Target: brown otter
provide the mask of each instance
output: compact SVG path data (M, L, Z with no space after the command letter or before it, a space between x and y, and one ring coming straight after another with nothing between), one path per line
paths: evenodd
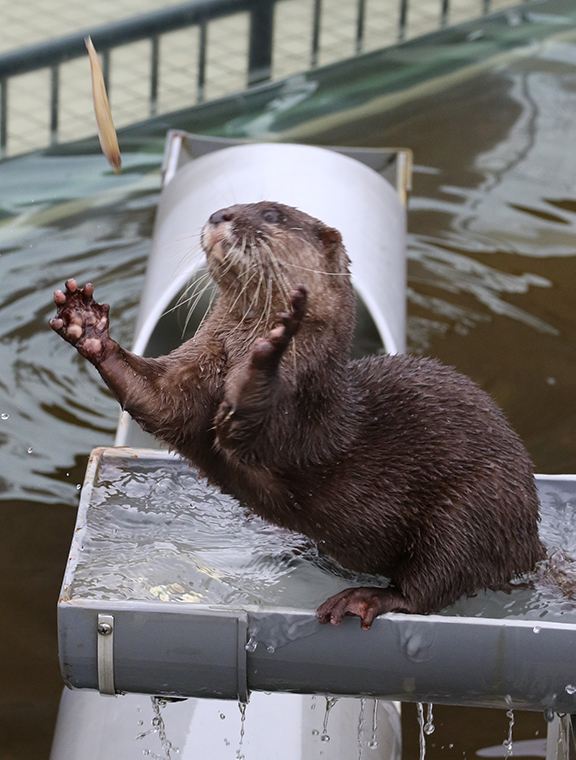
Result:
M358 615L367 630L377 615L391 610L422 614L438 610L481 588L503 588L513 576L530 571L545 554L538 537L539 508L529 455L495 403L469 379L433 360L407 356L378 356L350 362L355 303L346 254L339 232L293 208L269 202L234 206L213 213L203 230L202 243L220 294L216 307L193 338L164 358L142 358L124 350L108 336L108 306L95 303L91 283L80 290L73 279L66 282L66 293L56 291L57 314L50 325L95 366L120 403L146 430L152 432L193 463L212 481L270 522L304 533L348 569L389 576L390 587L349 589L323 603L317 612L321 622L340 623L346 613Z

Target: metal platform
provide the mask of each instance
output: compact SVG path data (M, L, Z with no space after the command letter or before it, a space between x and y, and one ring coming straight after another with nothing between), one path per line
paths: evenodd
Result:
M576 662L572 656L576 632L576 605L566 599L553 583L518 586L512 593L483 592L433 616L390 614L377 618L370 632L362 631L356 619L348 619L338 628L318 624L314 610L327 596L350 585L365 583L367 579L346 572L316 552L302 537L279 530L248 514L232 499L207 486L183 460L163 452L117 448L95 449L86 474L76 529L59 604L60 659L64 680L72 688L98 689L103 693L135 692L162 695L246 699L250 690L375 696L387 699L576 713ZM549 549L569 550L575 543L576 476L537 476L542 506L542 538Z

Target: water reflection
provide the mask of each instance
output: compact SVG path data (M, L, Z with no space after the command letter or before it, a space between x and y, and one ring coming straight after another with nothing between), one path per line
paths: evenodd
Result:
M126 344L130 342L158 191L159 175L131 175L118 186L110 187L110 178L99 171L99 157L78 159L35 156L2 166L3 186L2 210L7 220L0 224L0 352L1 382L0 412L11 415L0 426L3 481L1 487L6 497L27 498L31 493L48 502L77 504L76 480L71 483L69 475L53 479L58 470L69 471L77 454L87 452L97 441L111 441L118 412L94 370L55 341L47 322L53 310L52 293L68 275L97 282L100 297L113 305L115 335ZM132 156L132 164L137 165L139 156ZM86 189L95 191L86 196ZM70 200L76 194L80 200Z
M576 284L576 152L572 149L576 136L576 35L574 30L532 45L529 50L511 51L481 71L471 68L467 76L452 78L440 92L417 86L401 103L393 95L380 100L381 110L369 109L347 123L326 129L318 138L325 144L408 145L414 150L417 165L409 211L409 243L408 338L410 350L435 356L468 374L497 399L528 446L539 472L576 472L576 408L573 402L576 385L573 367L576 362L576 318L573 294Z

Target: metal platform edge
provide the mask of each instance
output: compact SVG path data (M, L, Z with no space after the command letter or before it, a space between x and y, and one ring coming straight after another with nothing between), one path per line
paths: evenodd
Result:
M91 455L58 610L60 662L64 680L69 687L97 689L106 694L97 666L107 648L99 645L99 615L113 616L114 648L108 647L108 682L114 683L114 693L130 692L183 697L209 697L246 700L250 691L269 691L379 697L393 700L576 713L576 660L569 656L576 640L576 625L542 620L472 618L391 613L377 618L370 632L362 631L356 619L347 619L338 627L320 625L313 611L274 607L248 606L240 608L177 602L84 600L70 598L68 592L81 548L94 478L102 456L142 459L177 459L167 451L112 448L96 448ZM545 476L539 478L576 480L576 476Z

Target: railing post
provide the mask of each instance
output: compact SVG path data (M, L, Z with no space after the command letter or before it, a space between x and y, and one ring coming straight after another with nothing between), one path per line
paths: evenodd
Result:
M8 79L4 78L0 80L0 159L5 158L7 154L7 121L8 91L7 80Z
M273 0L256 0L250 13L250 32L248 74L248 82L249 86L271 79L274 4Z
M400 13L399 17L398 40L400 41L404 40L406 32L407 19L408 7L408 0L400 0Z
M106 48L102 54L102 70L105 87L109 100L110 98L110 49Z
M317 66L319 54L320 33L321 11L321 0L314 0L313 25L312 42L311 65L313 67Z
M50 107L50 144L55 146L58 142L59 101L59 66L57 65L51 67L51 84Z
M206 68L207 46L207 22L204 18L199 25L199 39L198 62L197 95L197 101L200 103L204 101L205 95Z
M365 12L366 0L358 0L357 18L356 41L355 49L357 54L361 53L363 48L364 38L365 16Z
M441 17L441 28L445 28L448 22L449 6L449 0L442 0Z
M151 68L150 91L150 107L149 109L150 117L154 117L157 113L158 99L159 66L159 35L154 35L151 39L152 46L151 53Z

